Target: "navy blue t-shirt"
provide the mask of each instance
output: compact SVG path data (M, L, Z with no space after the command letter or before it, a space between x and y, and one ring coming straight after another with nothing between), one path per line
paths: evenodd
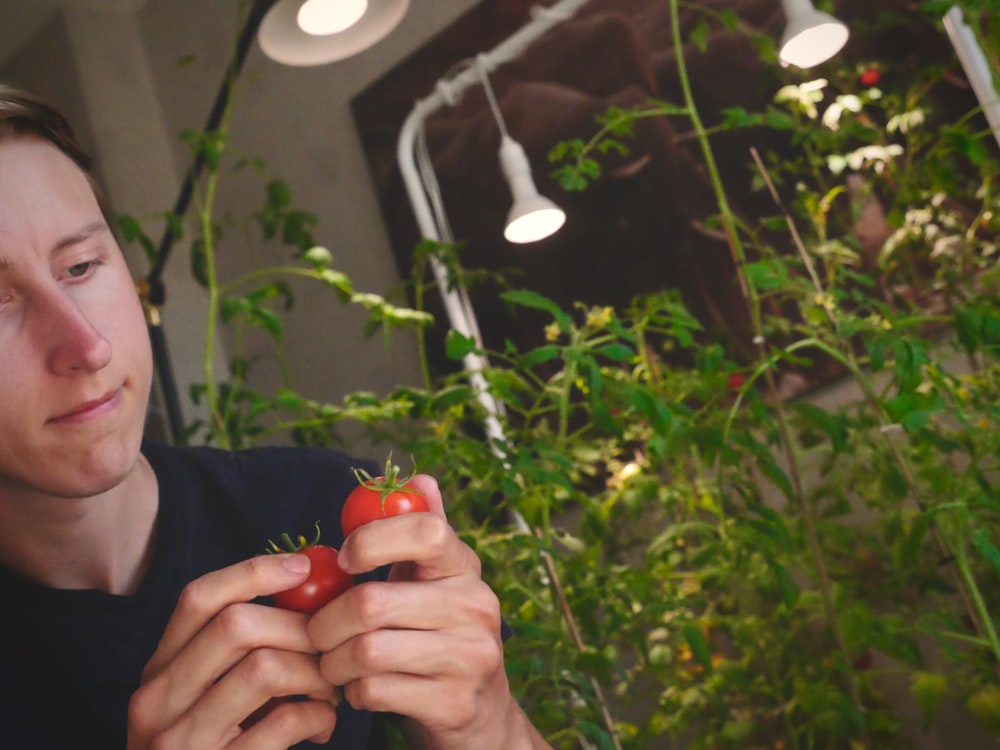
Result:
M190 580L265 551L267 540L286 533L311 537L319 520L324 543L339 548L342 541L339 519L342 502L355 485L354 466L376 474L378 466L356 461L338 452L317 448L262 448L232 453L204 447L175 448L145 442L142 449L159 479L160 503L153 558L148 572L135 595L119 596L93 590L59 590L39 586L0 567L0 650L0 746L20 750L69 748L125 748L127 705L174 609L181 590ZM335 734L326 747L344 750L374 748L373 716L341 702Z

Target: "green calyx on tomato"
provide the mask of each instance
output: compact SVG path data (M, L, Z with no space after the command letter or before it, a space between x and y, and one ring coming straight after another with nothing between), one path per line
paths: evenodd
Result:
M310 559L310 572L308 578L296 587L277 593L272 597L275 604L281 608L311 614L342 594L353 585L353 578L339 566L336 549L319 543L320 537L319 523L316 522L316 537L310 542L300 534L294 542L286 532L280 536L285 548L268 539L268 554L296 553L304 555Z
M421 491L410 484L413 474L401 478L399 466L391 464L391 454L386 463L383 476L373 477L363 469L353 469L359 484L348 496L342 509L341 524L345 538L359 527L376 520L416 512L428 512L429 506Z

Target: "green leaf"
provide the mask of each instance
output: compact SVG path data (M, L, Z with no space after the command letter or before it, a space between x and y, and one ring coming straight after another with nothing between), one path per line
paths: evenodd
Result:
M192 243L190 261L192 275L198 284L205 288L209 287L208 272L208 260L206 246L203 239L199 238Z
M231 322L239 313L249 310L249 303L244 297L228 297L223 299L220 305L220 316L223 322Z
M138 242L148 263L153 266L158 257L158 252L156 247L152 240L142 228L140 222L130 215L126 214L119 214L116 218L119 231L123 239L128 243Z
M305 252L315 244L313 231L318 224L318 218L313 214L303 211L290 211L285 216L282 226L282 241Z
M474 339L465 336L454 330L449 330L446 339L446 354L450 359L457 360L463 358L464 356L477 350L477 345Z
M706 52L708 45L708 41L711 31L709 24L705 19L700 19L693 27L689 33L689 39L696 47L701 52Z
M933 519L932 515L928 513L923 513L915 517L911 528L903 542L902 549L902 563L908 567L915 565L918 562L924 538L932 523Z
M616 343L602 346L597 349L597 353L617 362L623 362L632 360L636 355L634 349L624 344Z
M942 129L942 140L947 143L950 149L963 155L976 166L987 166L991 157L981 140L966 133L956 127Z
M721 125L722 129L733 129L753 127L760 125L762 121L761 115L751 113L741 107L731 107L722 110L723 118Z
M561 331L566 332L572 329L572 320L554 301L536 292L530 290L523 289L508 291L502 294L501 298L506 301L520 306L549 312L559 324Z
M943 402L936 396L911 391L902 393L886 401L884 405L887 413L892 421L912 430L924 426L929 420L930 416L944 408Z
M927 363L928 359L926 347L923 343L901 339L895 342L893 347L895 358L895 372L900 389L904 391L910 391L919 386L923 378L923 365Z
M212 131L203 134L198 151L204 160L208 171L217 173L220 162L226 146L225 135L219 131Z
M791 552L794 547L794 542L781 514L766 506L757 503L752 505L747 509L761 516L760 520L751 519L753 528L769 539L780 551Z
M895 463L885 464L880 480L880 486L882 491L886 496L901 499L907 497L909 493L909 483L899 468Z
M943 675L921 671L915 673L911 681L910 690L927 718L933 717L942 698L946 696L949 690L948 681Z
M794 607L798 600L800 592L798 587L788 570L777 562L771 561L770 566L774 574L785 605L790 608Z
M795 405L795 409L804 419L806 423L819 429L830 439L831 447L836 454L846 451L848 447L848 434L846 418L843 414L832 413L821 407L804 402Z
M740 25L740 17L735 11L723 9L718 14L719 19L725 30L730 32L737 31Z
M555 345L546 345L535 349L527 353L518 360L520 367L529 368L545 362L550 361L559 357L561 349Z
M277 179L273 179L268 182L266 189L267 200L269 207L280 209L286 208L291 202L291 191L288 185L283 180Z
M433 395L429 403L429 408L439 412L463 404L470 402L475 396L474 392L469 386L451 386L437 391Z
M873 372L878 372L885 366L886 356L886 342L881 339L868 342L867 349L868 349L869 363Z
M970 711L983 726L989 731L1000 735L1000 687L993 685L988 685L969 698L967 705Z
M690 622L682 627L682 633L696 660L708 673L712 672L713 668L711 651L706 639L700 628Z
M306 402L304 398L298 394L286 388L280 388L276 396L275 401L278 407L294 411L303 407Z
M756 288L762 291L784 288L788 285L787 269L783 263L776 261L759 261L746 264L745 269L749 280Z
M988 528L981 526L977 526L971 533L971 540L975 548L993 567L996 572L1000 575L1000 553L993 541L991 532Z
M756 463L763 475L777 487L779 488L786 498L793 500L795 496L791 483L785 471L769 456L765 454L758 454Z
M250 312L250 321L257 327L265 331L277 340L282 340L283 336L283 323L281 317L269 309L262 307L253 307Z

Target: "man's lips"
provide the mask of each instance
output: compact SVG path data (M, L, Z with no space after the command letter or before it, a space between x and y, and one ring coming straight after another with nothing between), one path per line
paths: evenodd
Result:
M121 388L116 388L102 396L79 404L65 412L48 420L54 423L78 423L90 421L101 417L115 409L121 397Z

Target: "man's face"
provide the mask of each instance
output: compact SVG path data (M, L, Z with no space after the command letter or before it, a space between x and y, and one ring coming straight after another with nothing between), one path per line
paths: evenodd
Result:
M87 178L69 158L41 138L28 136L0 138L0 503L34 491L65 497L87 497L115 486L134 468L139 452L152 373L150 345L141 306L123 256L106 223Z

